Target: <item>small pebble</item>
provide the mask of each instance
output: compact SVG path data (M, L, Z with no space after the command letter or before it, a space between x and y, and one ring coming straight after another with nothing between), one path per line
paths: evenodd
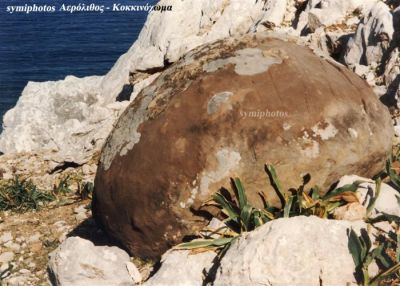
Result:
M4 263L11 262L13 259L15 255L13 254L15 253L8 251L10 252L5 252L1 254L0 255L0 263Z
M38 242L41 236L41 234L40 233L36 233L32 235L27 239L28 244L29 243L33 243Z
M0 243L6 243L12 240L13 238L12 233L10 232L5 232L4 234L0 236Z
M21 269L20 268L19 273L24 274L29 274L32 272L30 270L26 269Z

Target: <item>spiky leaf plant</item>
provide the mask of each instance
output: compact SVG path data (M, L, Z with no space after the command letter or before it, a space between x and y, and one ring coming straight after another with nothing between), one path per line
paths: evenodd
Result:
M359 284L365 286L379 286L385 280L389 278L400 270L400 261L393 262L385 252L387 248L386 244L380 244L372 250L372 243L366 230L362 228L360 237L353 229L350 229L348 247L356 267L355 272L355 276ZM370 277L368 270L369 265L375 260L378 261L385 269L374 277Z
M260 193L264 206L262 209L256 208L248 201L245 189L239 178L235 178L231 179L231 185L234 194L233 199L230 194L222 191L218 192L212 196L212 200L221 211L224 220L225 226L216 233L220 235L218 239L207 237L178 245L176 248L181 249L196 249L200 248L209 249L225 249L243 232L248 232L253 230L269 221L282 217L286 218L294 216L305 215L315 215L325 219L338 207L350 202L358 201L355 193L361 181L335 189L324 196L320 196L320 189L316 186L308 191L304 190L311 179L309 175L304 176L302 185L296 190L292 189L292 192L285 192L282 188L275 169L272 165L266 165L265 170L268 176L270 184L275 191L281 203L281 207L277 208L270 205L264 195Z
M9 210L22 211L36 209L40 208L43 205L54 200L55 196L51 193L42 191L36 187L31 180L23 179L17 176L13 179L4 183L0 187L0 210Z

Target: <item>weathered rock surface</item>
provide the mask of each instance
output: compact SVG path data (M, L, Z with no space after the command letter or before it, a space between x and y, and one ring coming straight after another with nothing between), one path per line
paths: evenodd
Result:
M350 66L356 64L369 65L373 63L377 64L381 61L383 56L388 49L394 33L393 17L389 7L382 2L378 2L371 10L368 16L364 18L362 22L358 26L355 36L349 40L344 58L345 63Z
M377 199L373 210L370 215L370 217L375 217L383 213L396 216L400 216L400 209L398 201L398 197L400 197L399 192L390 186L382 182L380 194ZM360 185L357 191L360 197L360 202L365 209L367 208L369 203L371 199L375 194L376 185L374 181L370 179L365 178L358 176L352 175L342 177L339 181L337 187L341 187L347 184L351 184L356 181L360 181L365 182Z
M172 285L177 286L195 286L202 285L206 274L208 273L213 264L213 260L216 258L216 253L211 251L200 253L195 255L188 251L179 251L171 250L164 254L161 260L161 267L143 286L168 286Z
M346 221L324 220L313 216L309 217L300 216L287 219L279 219L270 222L252 232L243 234L229 249L221 261L213 260L216 254L212 252L206 252L198 254L175 250L169 251L163 256L161 268L143 285L147 286L152 285L188 285L233 285L247 286L258 285L281 286L285 285L302 286L317 286L321 285L336 286L356 285L354 275L354 264L353 259L348 249L348 230L352 228L357 232L366 227L365 223L361 221L350 222Z
M280 286L287 285L300 286L304 285L311 286L336 286L357 285L353 274L355 266L351 255L348 249L348 239L347 235L348 229L353 228L356 232L361 228L365 228L365 224L361 221L357 222L326 220L311 216L312 217L295 217L288 219L280 219L272 221L252 232L244 235L232 245L223 258L213 285L217 286L228 285L259 285Z
M48 266L50 281L52 285L65 286L83 286L102 285L106 286L113 285L124 285L129 286L141 281L135 281L135 278L139 280L138 270L130 261L129 255L124 251L116 247L100 246L96 246L90 241L77 237L71 237L66 240L54 251L49 256L49 262ZM133 278L131 274L135 274Z
M393 10L386 4L382 2L377 2L359 24L356 32L354 36L350 38L344 51L343 62L358 74L366 79L371 86L377 86L375 90L378 95L386 105L399 107L398 99L400 94L400 85L399 52L400 36L400 12L399 8Z
M300 32L313 32L321 27L328 27L333 25L342 23L346 18L354 12L358 11L362 14L368 13L372 5L378 1L376 0L309 0L305 9L299 16L298 23L296 29Z
M393 133L389 113L375 97L365 82L342 66L322 60L306 48L297 45L289 40L285 41L263 34L217 42L192 52L160 75L154 83L142 91L120 118L104 147L95 182L94 214L110 235L122 242L133 254L145 257L160 255L187 234L192 234L207 222L198 213L203 203L222 186L228 187L229 177L238 176L246 183L250 199L260 204L258 192L264 189L273 203L278 200L268 183L263 167L267 162L275 165L285 188L301 185L302 174L310 173L313 179L311 183L327 187L344 175L350 173L371 176L380 171L390 150Z

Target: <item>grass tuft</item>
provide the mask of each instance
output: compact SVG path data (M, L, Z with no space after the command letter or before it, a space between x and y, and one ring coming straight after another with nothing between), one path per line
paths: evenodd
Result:
M18 211L35 210L48 203L56 199L55 198L54 194L46 192L40 190L35 186L31 180L26 179L22 179L17 176L0 186L0 211L13 210Z

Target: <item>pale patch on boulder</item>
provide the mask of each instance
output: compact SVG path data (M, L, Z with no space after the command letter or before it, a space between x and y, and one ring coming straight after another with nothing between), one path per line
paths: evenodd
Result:
M208 195L210 183L211 184L219 181L225 177L231 172L237 168L239 163L241 159L240 153L236 151L232 151L228 149L222 149L217 151L216 156L217 162L217 169L212 171L206 172L201 176L199 189L201 195Z
M232 92L226 91L227 92L222 92L214 95L210 100L208 104L207 111L210 114L212 114L216 112L233 94Z
M319 137L323 140L327 140L331 138L334 138L338 132L338 131L332 123L328 122L323 122L325 123L319 123L311 128L313 132L313 137Z

